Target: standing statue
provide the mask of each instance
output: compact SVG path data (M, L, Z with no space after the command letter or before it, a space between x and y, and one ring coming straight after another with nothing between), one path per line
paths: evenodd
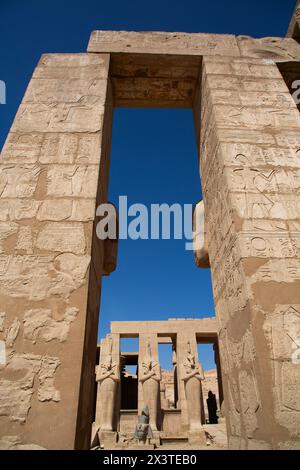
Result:
M141 375L139 380L142 384L143 388L143 399L144 405L148 404L150 415L150 425L153 431L157 431L158 412L159 396L160 392L159 388L159 384L161 379L161 375L159 363L152 360L150 343L148 340L146 348L146 358L145 362L142 362L142 369Z
M188 416L189 422L189 426L190 430L197 430L202 429L201 423L202 395L202 388L201 383L204 378L204 374L201 363L195 360L195 356L191 352L190 341L187 344L187 355L185 361L183 362L182 375L181 379L185 382L185 392L187 404Z
M114 415L115 403L117 392L117 385L120 380L118 371L117 364L112 362L112 340L110 336L108 340L108 352L106 360L98 366L96 379L100 386L100 394L101 400L99 404L99 414L98 418L100 423L100 427L101 431L113 431L114 423Z
M149 409L147 405L142 409L141 415L138 418L138 423L137 423L134 435L134 439L136 439L141 443L150 443L150 439L153 438L153 435L151 427L149 423Z

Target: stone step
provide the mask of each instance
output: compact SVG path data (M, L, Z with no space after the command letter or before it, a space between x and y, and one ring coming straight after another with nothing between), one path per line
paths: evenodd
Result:
M161 443L162 445L167 444L174 444L187 443L188 441L188 437L186 436L161 436Z

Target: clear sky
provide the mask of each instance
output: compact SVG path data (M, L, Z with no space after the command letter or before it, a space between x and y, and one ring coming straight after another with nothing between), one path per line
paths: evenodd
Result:
M243 34L256 37L271 36L285 36L294 5L295 0L252 0L247 2L238 0L170 0L154 0L150 2L133 0L0 0L0 79L7 83L7 105L0 105L0 149L3 144L34 68L41 54L47 52L85 52L91 30L95 29L177 31ZM114 112L113 141L111 157L110 200L117 203L119 195L127 195L130 203L193 203L201 198L201 192L191 110L167 110L119 109ZM150 240L120 240L117 271L103 281L101 308L100 337L108 333L110 320L158 320L173 317L200 317L213 315L214 311L209 270L199 270L194 265L192 253L184 250L184 241ZM201 351L201 359L206 369L214 366L209 349L204 347ZM168 366L169 361L163 352L162 357L163 366Z

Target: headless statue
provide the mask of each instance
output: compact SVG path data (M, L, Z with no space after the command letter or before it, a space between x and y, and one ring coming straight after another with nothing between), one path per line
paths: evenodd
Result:
M150 416L150 425L153 431L157 431L158 406L159 400L159 396L160 392L159 387L160 379L161 381L160 367L158 362L152 360L151 355L151 351L150 342L147 342L147 347L146 358L145 362L142 362L142 371L140 379L139 379L142 384L143 388L143 398L144 404L148 405Z
M187 346L187 355L185 361L183 362L182 375L181 379L185 382L185 389L189 422L189 426L190 430L202 429L201 420L201 404L202 392L201 381L204 380L204 375L202 367L200 363L196 360L194 355L192 355L191 350L190 344L188 341Z
M138 418L138 423L137 423L134 435L134 439L136 439L141 443L146 443L147 440L149 445L150 439L153 438L153 435L151 427L149 423L149 409L147 405L143 408L143 409L140 416Z

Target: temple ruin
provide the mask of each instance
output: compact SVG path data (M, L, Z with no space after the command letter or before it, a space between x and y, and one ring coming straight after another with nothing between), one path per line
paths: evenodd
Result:
M153 432L152 444L158 446L171 441L180 444L187 442L192 446L206 446L206 437L203 425L205 421L204 399L202 382L205 383L205 377L196 345L210 343L214 345L215 361L217 365L219 408L223 401L223 395L218 343L218 325L215 318L205 318L201 319L171 319L167 321L123 322L111 322L111 334L101 341L99 363L96 368L97 395L92 440L92 445L100 444L105 448L126 448L132 439L138 415L146 404L150 412L150 425ZM173 375L168 383L173 386L173 403L168 403L165 393L166 384L163 380L158 351L158 344L171 344L173 352ZM134 352L121 351L120 338L138 338L139 350ZM137 366L136 377L125 372L125 365Z
M108 275L115 267L115 244L99 241L95 233L95 208L107 199L111 134L113 110L117 107L168 107L193 109L205 214L205 245L196 255L199 267L209 265L211 270L216 319L202 320L215 326L204 331L218 336L228 442L229 449L300 449L300 370L299 349L300 327L299 188L300 166L300 115L293 96L295 78L300 77L299 8L296 9L287 37L261 38L221 34L110 31L93 31L86 53L44 54L35 70L1 153L0 178L0 352L0 440L3 448L90 449L94 417L96 348L102 275ZM177 335L178 372L189 355L199 366L195 346L197 337L178 329L176 321L169 321L145 331L141 322L127 332L140 335L139 361L157 363L157 343L165 335L172 340ZM112 409L117 397L117 381L102 381L101 363L109 362L116 380L120 380L118 336L126 334L124 323L112 325L111 338L103 341L97 379L99 386L96 417L104 424L102 432L112 426ZM191 442L198 441L203 433L197 404L197 420L190 412L190 396L200 401L199 383L177 376L180 411L163 411L163 429L177 420ZM156 440L160 431L161 410L156 414L155 401L159 394L159 365L151 364L156 379L140 381L143 368L139 366L139 388L147 398ZM119 423L122 428L132 418L119 411ZM104 416L101 401L102 391L110 396ZM195 333L204 333L195 325ZM125 362L133 359L125 355Z

